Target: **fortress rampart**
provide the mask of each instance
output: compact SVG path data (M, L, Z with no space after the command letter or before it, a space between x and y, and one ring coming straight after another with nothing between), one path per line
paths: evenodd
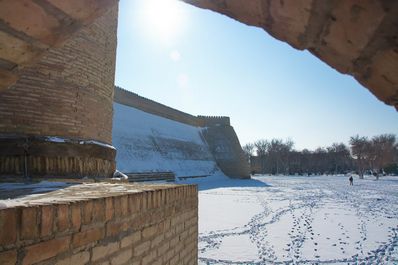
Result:
M223 116L194 116L180 111L140 96L136 94L116 86L115 91L115 102L141 110L148 113L189 125L202 128L202 134L212 154L217 165L228 177L249 178L249 169L246 161L238 138L233 128L230 124L230 118Z
M117 20L118 8L116 4L108 12L88 26L74 34L60 47L50 48L40 60L30 66L24 68L20 71L18 81L8 89L0 92L0 175L20 175L24 173L32 177L41 176L67 176L71 177L94 176L104 177L112 174L115 169L115 149L111 147L112 135L112 106L113 102Z
M196 118L198 126L202 127L213 126L222 126L220 125L226 126L230 126L230 118L225 116L204 116L200 115L196 117Z
M114 101L118 103L138 109L151 114L172 120L193 126L200 127L212 126L221 125L230 125L230 118L223 116L195 116L170 107L157 102L139 95L130 91L124 89L120 87L116 86L115 88Z
M224 173L226 175L230 177L237 178L250 178L249 171L249 167L247 163L242 149L238 138L232 126L227 125L221 126L209 126L203 129L203 134L206 141L209 146L210 150L214 157L217 164Z
M172 108L141 96L137 94L116 86L115 89L114 101L123 105L130 106L148 113L176 121L193 126L197 126L197 118L194 116L189 114Z

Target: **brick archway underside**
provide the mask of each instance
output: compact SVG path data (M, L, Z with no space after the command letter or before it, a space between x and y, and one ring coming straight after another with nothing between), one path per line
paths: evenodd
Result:
M380 100L389 105L394 106L398 111L398 1L366 0L329 0L325 1L317 0L183 0L183 1L204 9L209 9L226 15L243 23L263 28L267 32L274 37L289 44L296 49L302 50L306 49L323 61L341 73L351 75L360 83L367 88Z
M18 80L22 69L35 63L51 48L60 46L76 32L89 25L108 11L118 3L118 0L13 0L0 0L0 92L8 88Z

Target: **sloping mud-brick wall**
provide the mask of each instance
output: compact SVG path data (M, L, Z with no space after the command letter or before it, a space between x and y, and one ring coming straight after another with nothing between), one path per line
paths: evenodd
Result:
M238 137L230 123L230 118L223 116L194 116L180 111L143 97L119 87L115 87L115 102L127 106L161 117L179 122L185 124L201 128L202 133L215 162L225 175L236 178L250 178L248 163L243 153ZM209 158L203 156L204 152L200 153L198 152L194 154L200 160L209 160ZM150 153L146 150L140 150L141 146L137 145L136 152L141 152L144 154ZM142 125L138 119L134 124L138 129ZM115 112L115 121L118 122L120 113ZM117 155L124 158L123 148L118 147L123 151ZM116 138L114 141L116 143L121 142L121 139ZM138 142L142 142L142 139L137 139ZM119 134L115 136L121 138ZM160 143L164 140L159 139ZM179 153L185 153L183 150ZM181 148L176 149L181 151Z

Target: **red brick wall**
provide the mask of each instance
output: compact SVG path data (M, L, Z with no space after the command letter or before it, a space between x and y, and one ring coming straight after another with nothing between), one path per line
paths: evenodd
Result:
M87 140L111 144L112 140L112 126L117 24L118 7L116 4L112 9L88 26L71 36L62 46L49 49L43 57L36 63L19 71L20 77L16 84L5 90L0 92L0 175L7 176L21 176L24 168L28 168L28 175L32 177L63 177L80 178L85 176L98 177L111 177L115 169L115 151L111 148L102 148L100 152L87 154L78 144L56 144L43 141L35 146L29 146L27 164L24 155L23 140L38 142L39 136L56 136L70 141ZM93 148L100 149L101 145L92 144ZM16 144L12 147L9 146L11 142ZM21 140L12 140L17 136Z
M0 264L4 265L25 264L110 264L197 264L198 210L197 188L193 186L164 186L162 187L148 188L144 191L133 193L124 193L110 197L97 196L90 199L76 201L72 200L48 205L34 205L27 207L18 207L0 210Z
M111 144L112 118L112 108L114 85L115 57L116 49L117 6L102 17L98 19L91 25L75 34L60 47L50 49L40 61L29 67L24 68L21 72L20 78L15 85L4 91L0 92L0 134L20 134L60 136L72 138L91 139Z

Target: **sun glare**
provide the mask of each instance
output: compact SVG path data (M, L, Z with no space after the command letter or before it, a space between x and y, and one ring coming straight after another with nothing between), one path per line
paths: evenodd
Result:
M182 10L181 2L180 4L177 0L143 0L144 10L144 16L145 30L154 35L164 40L171 40L175 38L182 29L184 25L184 13Z

